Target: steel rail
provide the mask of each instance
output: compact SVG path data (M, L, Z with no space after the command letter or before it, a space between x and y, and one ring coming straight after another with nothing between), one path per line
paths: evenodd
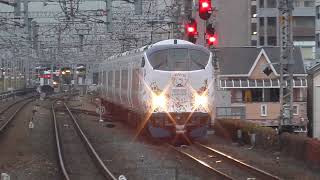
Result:
M28 97L14 102L7 106L1 110L0 111L0 115L7 111L8 109L17 104L28 99L32 98L32 96L30 97Z
M77 122L76 118L75 118L70 110L66 104L64 102L64 105L68 112L71 118L72 119L78 133L81 138L85 143L85 144L90 151L89 152L93 157L93 158L102 171L103 175L108 179L117 180L117 179L113 173L108 169L98 154L91 143L90 142L88 138L87 138L85 134L82 130L80 126Z
M216 154L233 163L240 167L245 168L251 171L256 174L261 176L263 179L267 179L269 180L273 179L276 180L280 180L281 178L277 176L271 174L265 171L251 165L245 163L226 154L211 147L209 147L205 145L201 144L197 142L196 141L195 145L208 151L212 153Z
M54 131L55 135L56 143L58 154L60 167L62 171L64 178L64 179L69 180L70 180L70 179L64 164L64 160L63 158L61 144L60 138L59 134L60 136L59 130L57 124L56 115L54 105L55 104L57 100L56 100L54 101L53 102L51 107L52 117L53 115Z
M203 166L204 167L210 170L211 171L212 171L217 175L224 179L232 180L235 179L230 176L214 168L205 162L196 158L193 156L187 153L180 150L172 145L168 144L168 146L176 151L181 154L197 162Z
M81 113L93 116L98 116L100 115L95 112L96 111L91 111L82 109L70 108L71 112Z
M15 117L18 113L19 112L24 108L26 104L30 103L30 102L34 100L31 100L33 99L29 100L22 104L22 106L17 109L11 116L11 117L0 126L0 132L4 132L3 131L7 126ZM1 114L3 113L11 107L25 100L29 99L30 98L25 98L27 99L24 99L15 103L14 103L4 110L0 113Z

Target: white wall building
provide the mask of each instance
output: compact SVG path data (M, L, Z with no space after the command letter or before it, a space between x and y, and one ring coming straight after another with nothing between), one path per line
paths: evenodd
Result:
M312 130L312 137L320 139L320 64L317 64L309 70L308 97L308 118L309 118Z
M316 51L315 52L315 57L317 61L320 61L320 0L316 0L315 3L315 9L316 7L315 14L315 47Z

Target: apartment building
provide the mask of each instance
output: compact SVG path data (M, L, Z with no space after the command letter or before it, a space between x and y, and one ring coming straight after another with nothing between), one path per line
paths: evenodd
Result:
M256 1L256 3L252 3L252 12L251 35L252 45L265 46L276 46L280 44L279 19L278 6L279 0L252 0L252 2ZM314 47L315 45L315 37L314 33L315 25L315 0L293 0L293 5L294 7L292 20L293 32L293 37L294 45L300 47L304 59L308 64L308 61L314 59L315 51ZM256 8L256 13L254 12Z
M217 15L217 26L219 37L219 44L221 47L244 46L279 46L280 42L279 19L278 6L279 0L240 0L234 1L216 0L216 6L218 10ZM315 25L315 0L293 0L293 4L294 8L292 21L293 25L293 35L294 45L301 48L302 55L305 62L307 64L314 59L315 53L315 31L314 33ZM318 21L318 28L320 31L320 25ZM318 6L317 12L320 11ZM320 0L316 0L320 4Z

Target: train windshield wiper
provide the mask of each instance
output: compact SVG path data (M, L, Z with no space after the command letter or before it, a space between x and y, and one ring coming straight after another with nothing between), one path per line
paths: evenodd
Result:
M167 63L167 59L166 61L163 61L153 67L153 69L159 69L159 68Z
M195 61L191 61L200 67L201 69L205 69L205 66L202 64Z

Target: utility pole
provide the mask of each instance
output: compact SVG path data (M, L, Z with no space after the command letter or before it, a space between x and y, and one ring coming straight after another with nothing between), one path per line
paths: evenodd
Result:
M83 46L84 34L79 34L79 38L80 42L79 41L80 46L79 44L80 48L79 46L80 52L83 52Z
M292 26L292 22L293 0L280 0L278 8L279 10L280 34L280 64L279 62L280 70L280 111L279 132L286 130L291 131L290 126L292 122L293 112L293 77L292 66L294 65L293 56L293 49Z
M106 16L106 24L107 32L112 32L113 27L112 26L112 0L105 0L106 4L106 11L107 15Z
M25 31L28 35L28 40L31 41L31 26L30 24L31 20L29 18L28 6L29 0L23 0L24 10L24 18L25 30L27 31Z
M17 16L21 16L21 0L16 0L16 2L14 6L14 15Z
M58 28L58 32L57 36L58 34L57 41L57 45L58 53L59 55L62 51L61 44L61 38L62 30L60 26Z
M39 26L36 21L32 21L31 24L32 32L32 36L33 48L36 52L37 54L39 53L38 50L39 50L38 47L38 32Z

